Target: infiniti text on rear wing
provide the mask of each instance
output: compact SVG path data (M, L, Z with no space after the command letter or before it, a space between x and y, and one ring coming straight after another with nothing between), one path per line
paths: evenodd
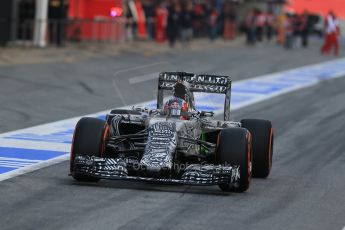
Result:
M164 72L159 74L159 89L172 90L176 82L180 81L184 81L190 83L190 90L194 92L217 93L221 94L225 94L231 87L231 78L227 76L213 75L204 75L206 74L197 75L192 73L176 72Z
M230 120L230 110L231 88L231 78L228 76L213 75L201 74L198 75L193 73L179 72L163 72L159 74L158 89L157 107L161 108L163 104L163 90L172 90L175 84L180 81L188 82L190 85L190 91L193 92L214 93L221 94L225 94L224 111L224 120Z

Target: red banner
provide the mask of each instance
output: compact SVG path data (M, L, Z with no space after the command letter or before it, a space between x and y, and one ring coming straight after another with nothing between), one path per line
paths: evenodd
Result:
M305 11L307 11L311 13L319 14L323 16L326 16L331 9L337 16L338 17L342 19L345 19L345 0L289 0L286 6L287 9L295 11L297 13L302 13Z

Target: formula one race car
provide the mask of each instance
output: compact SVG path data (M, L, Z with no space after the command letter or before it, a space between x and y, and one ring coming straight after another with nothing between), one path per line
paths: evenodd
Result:
M100 179L129 180L176 184L201 185L218 185L224 191L244 192L248 189L252 177L265 178L269 175L272 163L273 143L273 132L270 120L246 119L239 122L230 121L230 107L231 81L230 77L213 75L198 75L182 72L164 72L159 74L158 86L157 109L134 107L130 110L124 110L116 109L107 114L105 121L97 118L85 117L79 120L75 128L71 149L70 170L72 177L79 181L95 182ZM193 92L225 94L224 120L214 120L212 111L196 111ZM164 102L166 89L172 91L173 95Z

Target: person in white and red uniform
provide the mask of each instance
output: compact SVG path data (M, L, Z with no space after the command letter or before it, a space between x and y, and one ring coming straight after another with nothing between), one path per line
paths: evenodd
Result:
M329 54L330 50L334 47L334 53L335 55L339 55L339 40L340 32L339 23L336 16L335 15L332 11L330 11L325 20L325 40L323 45L321 49L322 54Z

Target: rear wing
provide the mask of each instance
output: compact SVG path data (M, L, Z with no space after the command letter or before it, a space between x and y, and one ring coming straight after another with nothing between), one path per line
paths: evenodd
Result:
M162 110L163 106L164 90L172 90L176 82L182 81L183 82L188 82L190 85L189 89L192 92L215 93L218 94L225 94L224 111L224 120L230 120L230 111L231 89L231 78L228 76L215 75L211 75L203 74L197 75L193 73L179 72L163 72L159 74L158 87L157 108Z

